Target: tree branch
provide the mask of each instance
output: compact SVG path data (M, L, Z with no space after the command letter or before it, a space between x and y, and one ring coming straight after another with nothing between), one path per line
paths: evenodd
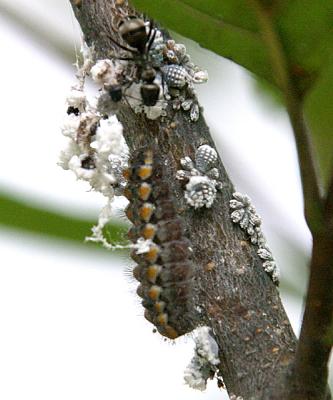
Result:
M310 278L305 310L299 342L297 350L294 374L295 380L298 387L290 396L290 400L301 399L325 399L327 395L328 363L333 343L333 234L331 229L326 229L320 234L316 234L314 239Z
M147 145L158 143L161 155L166 161L167 175L183 217L187 234L192 244L196 274L192 289L194 305L193 316L194 326L206 325L212 327L218 344L221 363L220 368L229 393L234 393L246 399L269 399L275 383L272 377L281 378L281 387L287 369L294 359L296 340L276 289L269 276L265 273L255 247L251 245L245 233L231 221L229 203L235 190L220 159L218 168L224 187L221 193L211 209L195 210L186 207L182 189L175 181L175 174L180 167L179 160L186 155L192 157L197 147L203 144L208 144L215 147L207 126L202 116L195 124L181 111L176 112L169 110L166 118L162 121L149 121L141 114L136 114L124 103L117 115L124 126L124 132L129 148L133 151ZM75 6L76 1L72 0L73 9L84 33L86 42L95 47L97 58L105 59L114 45L107 35L111 35L117 40L117 33L110 30L111 13L117 13L117 3L122 5L122 12L126 12L127 2L116 0L82 0L80 7ZM208 264L214 267L205 268Z

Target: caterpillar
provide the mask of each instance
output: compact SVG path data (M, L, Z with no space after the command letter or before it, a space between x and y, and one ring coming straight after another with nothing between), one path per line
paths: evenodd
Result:
M158 153L156 148L146 148L134 152L131 157L125 175L128 182L124 194L130 202L125 211L128 218L133 224L128 234L129 239L135 244L144 243L146 248L141 252L136 245L130 256L137 264L133 271L134 276L140 283L137 292L142 299L142 304L145 309L145 318L155 325L160 334L171 339L174 339L192 330L187 318L189 310L191 281L193 277L193 267L190 257L191 253L190 242L184 235L183 222L176 210L175 203L169 183L165 180L165 165Z

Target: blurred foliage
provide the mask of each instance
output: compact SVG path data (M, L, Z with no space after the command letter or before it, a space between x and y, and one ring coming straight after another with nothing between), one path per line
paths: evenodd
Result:
M96 223L96 221L86 220L72 217L41 209L15 199L3 193L0 193L0 226L8 227L49 236L61 239L65 239L75 241L79 243L83 243L86 237L91 235L91 229ZM127 229L127 225L113 222L107 226L106 232L108 240L114 243L123 242Z
M19 4L4 3L0 1L0 14L4 19L13 23L19 28L23 35L27 35L32 37L36 43L38 43L47 49L52 50L58 53L63 57L67 59L73 64L76 60L75 50L74 44L65 39L52 29L51 29L47 22L40 18L38 20L33 12L27 13L23 7L19 7Z
M267 36L261 34L262 23L271 25L278 39L288 71L286 71L293 79L304 96L305 113L312 131L323 175L327 181L332 171L333 163L333 133L331 132L333 124L333 103L330 98L333 85L333 11L332 2L325 0L213 0L208 1L196 0L131 0L134 5L162 23L168 28L194 40L204 47L243 66L260 78L278 86L276 74L271 66L271 56L267 43Z
M54 238L64 240L70 240L79 244L83 244L86 237L91 235L91 229L96 223L96 221L79 218L63 215L36 207L28 205L26 201L20 201L4 193L0 193L0 227L5 228L17 229L29 233L41 234L45 237ZM124 244L127 240L128 224L122 224L112 220L105 229L105 236L110 243L119 244ZM297 284L283 279L281 285L285 293L289 293L293 295L300 295L301 292ZM99 244L97 248L103 248ZM90 242L89 245L95 245Z

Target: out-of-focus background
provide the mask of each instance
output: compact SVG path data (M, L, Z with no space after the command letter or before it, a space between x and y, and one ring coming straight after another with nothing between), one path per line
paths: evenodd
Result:
M80 46L80 31L67 0L0 0L0 38L1 48L0 99L1 121L0 196L0 398L4 400L25 399L71 400L127 398L161 399L216 399L227 398L212 381L205 393L195 392L183 384L183 372L192 357L193 341L190 336L171 343L152 333L152 326L143 319L141 307L135 293L136 285L127 272L131 263L125 253L111 253L83 242L105 202L101 195L91 192L70 173L57 166L58 155L64 143L59 127L65 112L65 97L74 81L75 49ZM205 115L225 165L238 190L249 194L263 219L265 232L282 272L281 295L294 329L299 331L307 273L307 263L311 247L311 238L302 214L302 197L295 147L287 115L269 95L261 91L253 78L244 69L205 50L185 39L176 38L185 42L194 61L209 72L210 82L198 88L199 98L205 109ZM118 201L115 212L115 236L121 237L126 222L119 208L124 202Z

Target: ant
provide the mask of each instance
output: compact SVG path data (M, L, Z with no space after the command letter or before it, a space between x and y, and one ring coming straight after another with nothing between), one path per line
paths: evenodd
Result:
M140 88L140 92L144 106L155 106L158 100L160 93L160 87L157 83L153 83L156 77L156 71L149 60L149 52L153 44L157 31L154 27L152 22L150 22L149 31L147 32L145 23L143 19L134 16L130 16L120 22L118 29L120 36L130 47L124 46L116 41L111 36L107 35L109 39L120 48L133 54L133 58L118 58L119 60L134 61L137 69L136 74L136 80L142 80L143 83ZM109 95L113 101L118 102L122 99L122 85L111 85L109 88ZM129 87L134 81L129 81Z

